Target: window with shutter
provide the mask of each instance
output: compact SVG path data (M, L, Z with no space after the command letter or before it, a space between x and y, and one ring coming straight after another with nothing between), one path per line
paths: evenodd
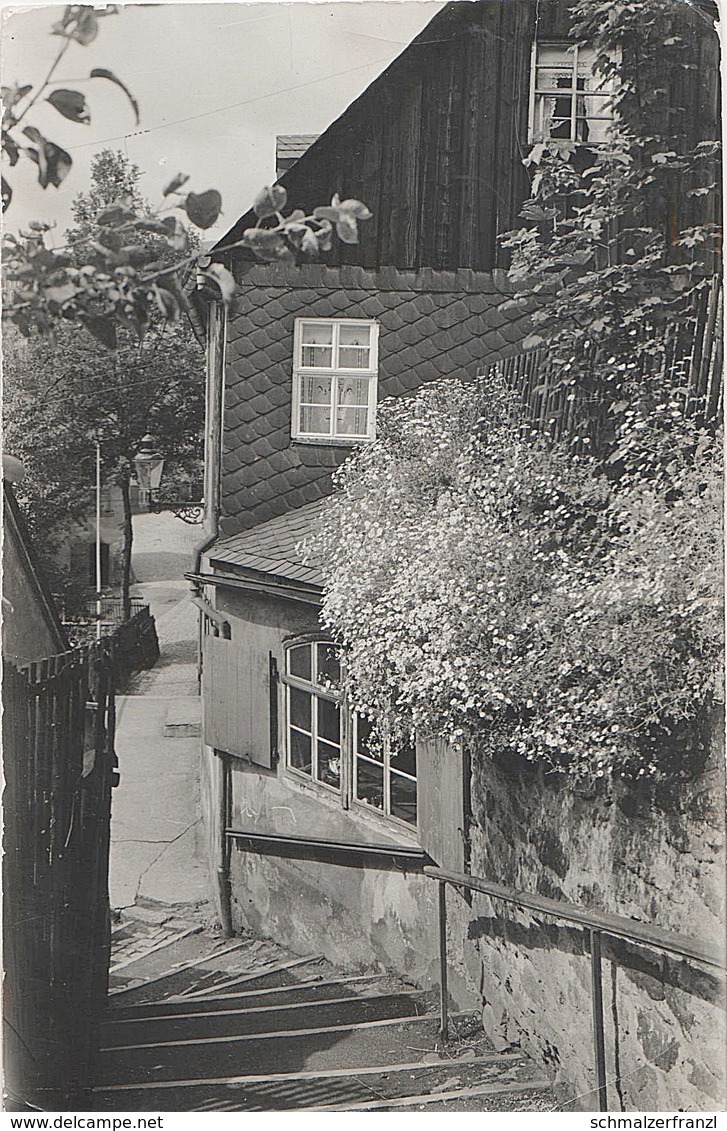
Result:
M272 732L270 703L273 690L273 674L268 654L261 654L234 641L207 634L203 639L202 687L204 710L203 732L205 745L248 760L252 763L267 768L272 766L274 745Z
M419 832L421 846L439 867L461 873L466 870L466 783L464 753L440 740L417 741Z

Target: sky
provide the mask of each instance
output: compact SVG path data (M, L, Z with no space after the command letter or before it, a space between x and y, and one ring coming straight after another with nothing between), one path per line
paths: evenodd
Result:
M163 186L179 171L192 175L186 188L199 192L216 187L223 196L223 216L205 238L218 240L250 205L262 185L274 179L276 134L323 132L416 36L443 5L422 0L362 0L338 3L193 3L129 4L100 22L99 36L88 47L73 42L54 78L54 87L76 89L85 93L92 119L89 125L70 122L41 99L26 120L70 153L74 166L60 189L40 189L35 166L27 159L5 174L15 194L5 218L6 230L17 231L32 219L53 220L58 224L52 238L58 245L71 218L70 203L78 192L88 190L91 156L105 148L119 149L143 170L139 189L155 208L161 203ZM40 83L47 74L61 41L49 33L64 5L3 5L0 50L4 85ZM139 103L141 119L139 126L123 91L105 80L88 78L91 68L108 68L125 83Z

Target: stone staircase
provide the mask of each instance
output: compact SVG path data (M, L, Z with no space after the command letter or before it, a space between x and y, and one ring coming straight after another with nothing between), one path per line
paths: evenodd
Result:
M268 1111L295 1110L390 1111L544 1111L555 1107L549 1082L520 1051L495 1053L474 1014L454 1014L453 1035L446 1046L439 1041L435 993L422 991L386 974L352 974L338 970L320 956L299 957L270 941L248 937L217 941L200 925L173 918L162 923L147 913L136 938L124 937L112 963L109 1004L104 1023L95 1087L89 1099L89 1111Z

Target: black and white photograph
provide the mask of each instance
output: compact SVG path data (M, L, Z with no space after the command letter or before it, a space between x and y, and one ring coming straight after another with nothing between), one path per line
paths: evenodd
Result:
M721 53L720 5L714 0L315 0L2 5L2 1039L5 1127L197 1130L264 1113L472 1114L490 1127L716 1128L727 1105Z

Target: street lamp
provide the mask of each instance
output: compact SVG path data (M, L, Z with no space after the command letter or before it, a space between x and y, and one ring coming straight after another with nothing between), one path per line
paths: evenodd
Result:
M155 438L150 434L146 434L140 441L137 453L133 460L140 493L140 501L150 503L152 496L152 492L158 490L160 486L164 465L164 458L158 455L156 451Z

